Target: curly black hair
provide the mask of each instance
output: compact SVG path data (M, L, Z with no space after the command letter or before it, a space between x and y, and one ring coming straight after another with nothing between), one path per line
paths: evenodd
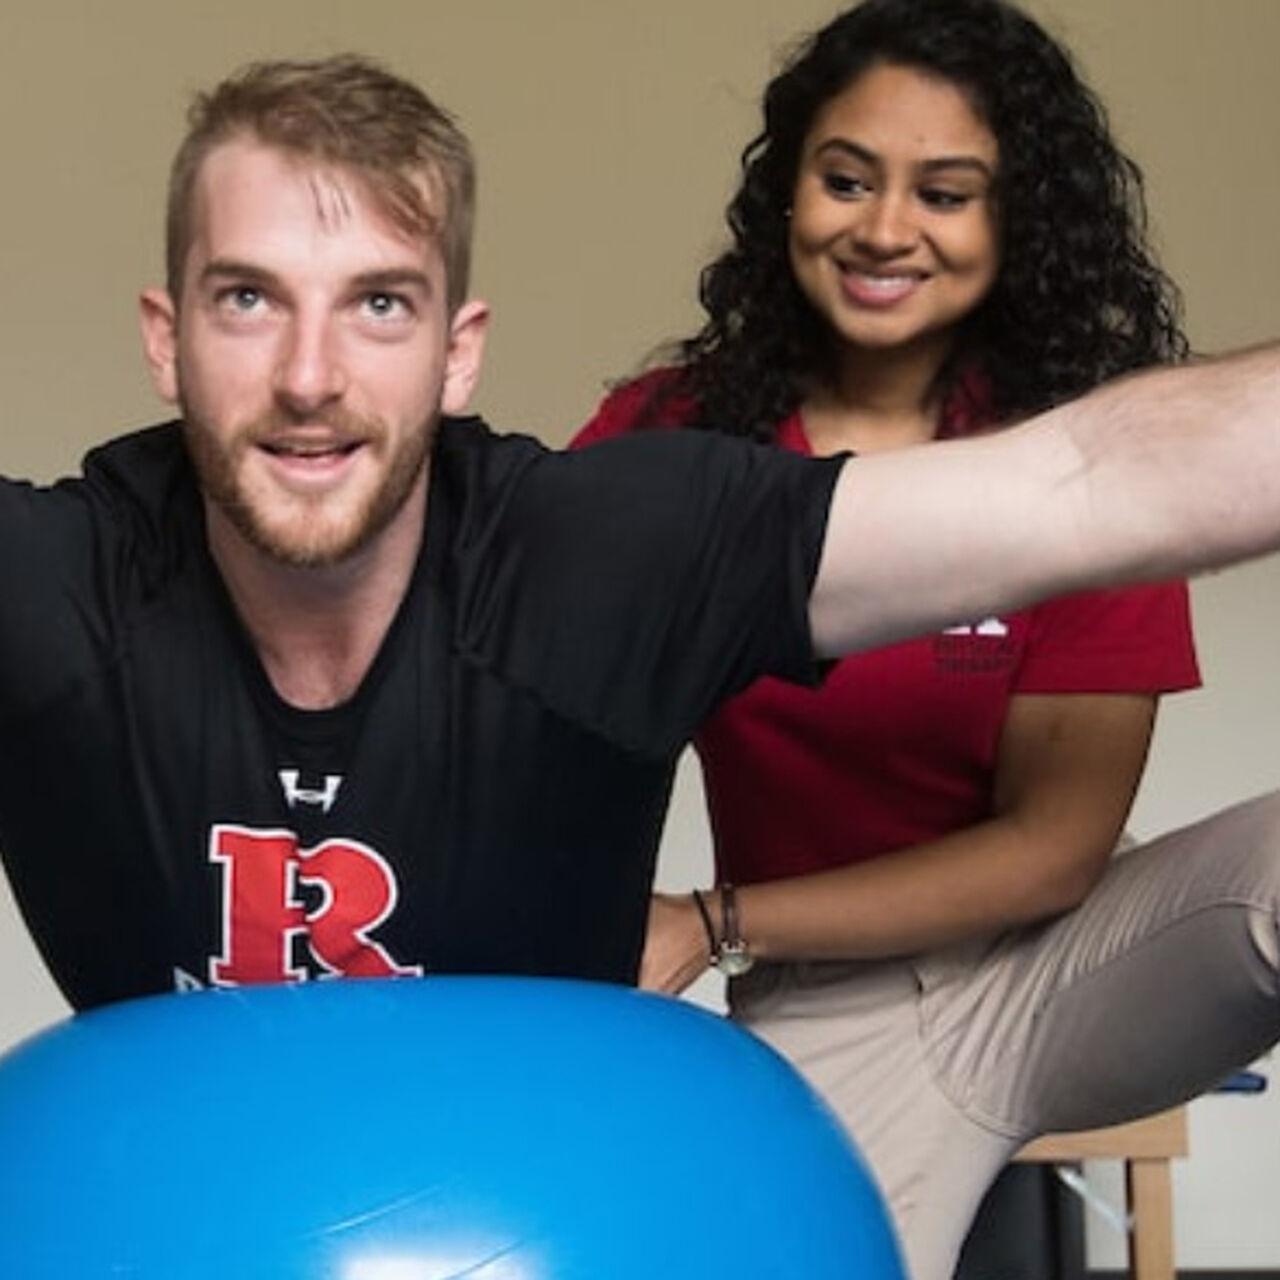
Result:
M682 376L666 380L658 402L677 396L692 407L691 424L769 441L821 373L830 342L826 325L804 297L789 266L787 220L805 139L819 110L873 64L902 64L959 86L998 142L999 157L995 194L1000 212L1002 266L991 293L960 325L956 346L939 379L943 395L962 369L977 367L986 378L996 418L1006 420L1048 408L1124 371L1187 357L1179 292L1149 251L1141 171L1115 146L1101 101L1078 77L1069 54L1032 20L1004 0L864 0L804 42L765 91L763 131L742 152L740 186L726 212L733 245L700 274L700 298L708 317L700 332L676 346Z

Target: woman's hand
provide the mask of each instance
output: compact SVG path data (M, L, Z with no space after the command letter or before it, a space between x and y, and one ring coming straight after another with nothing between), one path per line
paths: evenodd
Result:
M1040 920L1076 907L1102 875L1125 821L1140 778L1154 723L1156 698L1145 694L1017 694L1011 701L1003 729L993 785L993 817L923 844L835 869L737 887L740 930L758 960L874 959L931 949ZM652 897L639 986L672 995L681 992L711 965L707 932L692 895L657 894ZM718 894L704 894L717 938L721 930Z
M692 895L653 894L651 901L646 939L640 968L639 985L642 989L675 995L683 991L711 966L707 933Z
M758 960L875 959L933 949L1047 918L1078 906L1104 872L1131 805L1152 733L1156 699L1146 694L1017 694L1011 701L1003 729L994 782L993 817L968 828L879 857L821 872L738 887L740 931Z

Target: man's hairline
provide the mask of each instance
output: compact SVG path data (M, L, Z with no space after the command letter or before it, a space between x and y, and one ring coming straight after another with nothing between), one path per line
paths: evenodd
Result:
M409 243L414 237L396 216L394 203L382 193L372 179L373 171L353 162L330 158L265 138L249 122L240 122L204 149L191 175L187 196L187 240L184 259L179 269L177 297L166 283L175 317L181 312L182 296L188 283L190 260L200 231L199 192L208 161L218 152L240 141L273 152L298 169L328 170L335 174L345 174L354 184L356 190L373 209L380 214L394 231ZM448 258L438 220L433 220L433 225L416 232L418 238L434 246L440 262L447 319L451 320L466 301L465 296L451 302ZM445 185L430 165L419 163L402 169L413 181L419 181L429 204L448 197L442 189Z

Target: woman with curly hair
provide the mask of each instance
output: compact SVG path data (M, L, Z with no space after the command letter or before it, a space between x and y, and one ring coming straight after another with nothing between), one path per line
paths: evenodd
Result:
M720 881L714 890L654 897L641 983L676 993L713 963L728 973L730 1013L790 1057L843 1117L878 1175L897 1223L914 1280L946 1280L983 1192L1012 1152L1037 1133L1117 1122L1191 1097L1275 1038L1276 1012L1260 1018L1255 991L1275 991L1275 941L1262 845L1238 827L1212 843L1192 830L1113 859L1144 765L1159 695L1198 682L1184 585L1074 595L1005 617L959 619L946 633L838 662L817 691L763 681L732 701L698 737ZM706 322L673 362L614 391L576 444L649 427L683 426L732 433L805 454L882 451L987 430L1058 403L1127 370L1186 357L1176 292L1147 249L1141 175L1110 138L1104 112L1057 43L1003 0L865 0L804 43L764 94L764 130L747 148L728 217L733 243L701 275Z

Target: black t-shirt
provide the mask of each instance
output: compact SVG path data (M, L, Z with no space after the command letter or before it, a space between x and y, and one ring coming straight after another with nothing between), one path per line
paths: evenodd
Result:
M676 754L710 708L764 672L804 681L812 672L805 612L837 466L696 433L664 433L565 455L463 418L444 422L433 454L426 536L410 587L374 664L351 701L328 711L300 711L278 698L239 622L206 548L201 502L175 423L125 437L89 453L82 477L46 489L0 481L0 847L22 910L53 974L75 1007L184 986L294 980L334 973L501 972L633 980L642 941L650 880Z

